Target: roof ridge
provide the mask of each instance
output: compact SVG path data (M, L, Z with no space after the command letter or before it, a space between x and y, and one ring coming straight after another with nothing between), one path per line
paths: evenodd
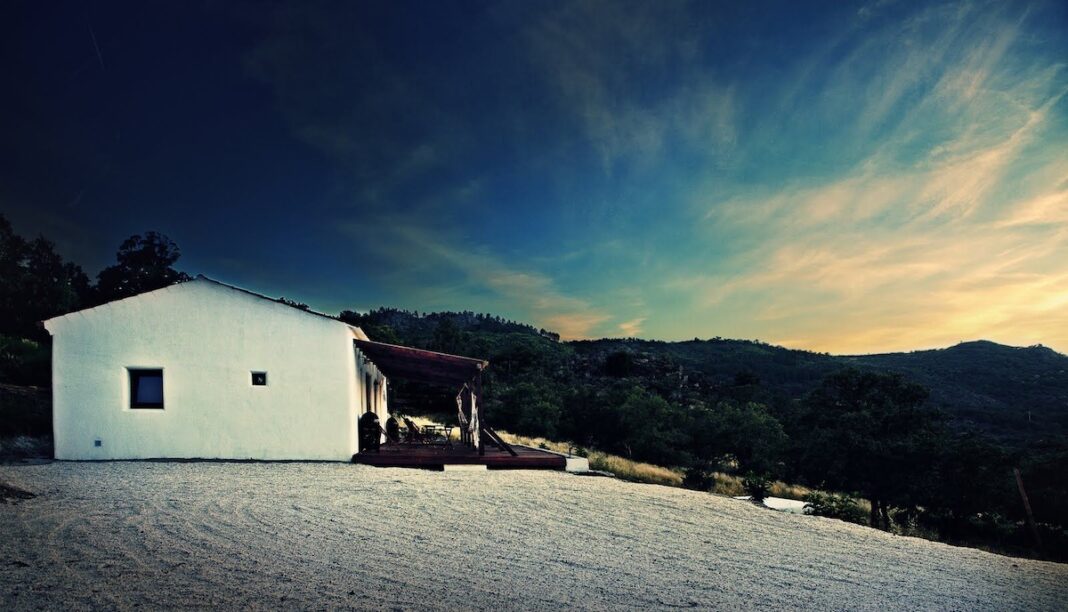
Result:
M242 292L255 297L292 308L297 311L325 318L359 329L358 326L354 326L339 319L338 317L314 310L309 307L303 308L297 306L293 304L282 301L283 298L275 298L247 289L226 283L209 277L203 274L197 274L194 280L203 280L231 289Z
M351 329L359 332L356 338L366 338L365 332L359 327L343 321L337 317L307 308L301 308L294 305L269 296L211 278L203 274L198 274L192 279L171 284L160 288L113 300L53 317L41 322L41 324L98 309L122 301L139 297L160 291L171 290L187 283L198 281L204 281L277 304L289 307L296 311L323 318L345 325Z

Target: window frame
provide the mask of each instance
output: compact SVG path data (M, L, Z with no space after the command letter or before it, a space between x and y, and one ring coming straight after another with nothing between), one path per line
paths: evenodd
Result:
M158 367L127 367L129 395L128 409L135 410L164 410L166 402L165 399L165 383L164 368ZM137 397L138 386L142 378L156 375L157 372L160 379L160 394L161 398L159 402L138 402Z

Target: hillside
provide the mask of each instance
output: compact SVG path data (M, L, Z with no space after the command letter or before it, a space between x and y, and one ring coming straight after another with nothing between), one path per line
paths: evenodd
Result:
M882 354L839 356L784 348L755 341L716 339L675 342L624 339L554 342L546 331L491 316L468 313L419 314L382 308L356 318L373 335L408 344L489 358L493 363L491 370L498 382L516 383L518 374L563 382L630 379L661 391L663 395L683 402L717 393L735 393L739 388L758 386L763 397L783 401L800 398L831 373L847 367L898 374L929 389L931 404L943 410L957 429L976 429L1016 448L1040 441L1068 437L1068 357L1043 346L1017 348L986 341L968 342L944 349Z
M669 343L632 340L602 340L570 343L581 353L591 355L593 362L619 350L629 351L646 360L664 359L704 376L710 384L726 384L740 373L752 374L768 389L789 397L798 397L815 387L825 375L845 367L900 374L930 390L930 402L945 411L957 426L974 428L1015 446L1042 438L1068 435L1068 357L1043 346L1013 347L986 341L965 342L945 349L853 356L836 356L788 349L756 342L717 339Z
M315 463L229 463L61 462L35 466L0 466L0 480L38 496L0 508L0 549L6 567L0 574L0 607L7 610L213 608L514 610L519 609L647 609L675 608L1050 610L1060 608L1068 596L1068 565L1009 557L884 533L840 521L775 512L738 500L687 490L542 471L440 472Z
M945 349L849 357L840 358L847 363L899 373L929 388L934 402L959 419L973 423L994 436L1005 439L1028 440L1044 435L1062 436L1068 433L1068 357L1043 346L1011 347L987 341L965 342Z

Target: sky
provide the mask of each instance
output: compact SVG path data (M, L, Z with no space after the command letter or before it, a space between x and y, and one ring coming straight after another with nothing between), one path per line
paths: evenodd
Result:
M179 268L330 311L391 306L421 311L462 310L489 312L557 331L566 338L637 337L654 339L741 338L830 353L865 353L939 347L977 338L1068 351L1068 13L1064 2L615 2L6 2L0 10L0 118L0 210L23 235L45 234L92 275L113 260L118 244L130 234L161 230L182 247Z

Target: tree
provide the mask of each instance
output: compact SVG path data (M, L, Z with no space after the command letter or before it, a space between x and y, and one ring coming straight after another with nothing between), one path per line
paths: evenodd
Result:
M401 344L401 341L393 329L388 325L370 325L362 328L371 340L391 344Z
M556 437L558 432L557 427L561 412L560 400L550 383L540 380L530 380L521 382L501 393L501 402L490 412L494 427L499 427L520 434L546 437L551 439Z
M960 536L963 524L970 517L982 511L995 511L1007 500L1013 500L1015 495L1013 487L1011 457L1003 450L981 436L968 432L939 441L928 484L929 489L921 500L929 510L943 510L948 516L941 526L942 538L956 538Z
M1031 449L1030 456L1023 461L1021 466L1022 476L1032 501L1034 514L1037 521L1068 528L1068 488L1065 476L1068 472L1068 440L1061 439L1046 441ZM1020 500L1014 489L1011 504L1018 509L1018 515L1022 516Z
M615 378L624 378L632 375L634 368L633 358L629 352L621 350L612 353L607 356L605 360L604 371L607 376Z
M685 452L687 438L685 434L686 415L674 405L657 395L635 385L630 391L621 405L617 408L622 435L617 439L617 446L629 457L662 465L685 464L690 461Z
M150 231L143 236L134 234L121 244L117 253L117 263L99 272L96 288L96 300L101 303L124 298L189 280L189 275L173 268L181 255L179 247L169 238L161 233Z
M777 474L780 470L780 464L787 438L780 423L770 414L764 405L752 402L740 403L725 401L710 409L704 410L697 416L693 432L693 453L707 464L719 463L726 459L734 459L739 471L750 471L763 474Z
M8 220L0 214L0 334L13 337L47 341L48 335L39 324L43 320L78 309L86 302L89 292L89 280L80 267L64 260L55 250L55 245L41 236L31 242L15 234Z
M463 340L463 334L452 318L448 316L444 316L438 322L434 330L430 346L431 350L447 353L460 353Z
M829 376L804 400L805 410L800 422L800 433L804 435L799 460L800 471L812 485L839 490L856 492L871 501L870 525L889 527L888 504L907 503L917 484L916 474L926 469L932 458L930 439L940 423L939 415L924 406L928 394L925 388L906 381L900 376L847 369Z

